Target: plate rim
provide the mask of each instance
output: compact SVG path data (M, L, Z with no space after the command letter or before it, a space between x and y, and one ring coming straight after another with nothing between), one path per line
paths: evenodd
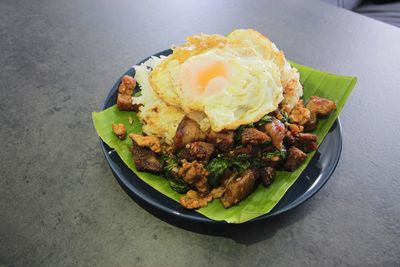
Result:
M231 225L236 223L231 223L224 221L219 221L210 219L200 213L193 211L195 215L178 213L172 209L144 196L142 192L138 190L128 181L120 177L119 170L117 170L113 164L117 164L111 159L109 152L107 150L108 145L103 142L100 137L100 145L104 156L114 176L124 190L128 190L137 197L154 208L165 212L169 215L181 219L193 221L204 224L227 224ZM270 212L240 224L250 223L268 219L292 210L306 202L322 189L331 177L335 170L339 162L341 155L343 144L343 135L342 128L339 116L338 116L331 128L336 124L336 129L338 132L338 152L327 172L324 176L325 178L321 181L319 180L313 183L313 187L309 189L294 201L287 205L281 209L271 213L272 208ZM101 108L102 111L107 108L108 101L115 93L120 83L122 77L132 72L133 66L132 66L114 83L103 102ZM137 179L147 185L149 189L173 201L174 201L153 188L142 180L131 170L125 165L125 164L121 167L128 169L133 175ZM147 57L135 65L138 65L144 62L153 56L167 55L171 53L172 49L166 49ZM285 193L285 195L296 182L301 177L299 177ZM321 144L326 140L324 139ZM306 169L301 173L303 174Z

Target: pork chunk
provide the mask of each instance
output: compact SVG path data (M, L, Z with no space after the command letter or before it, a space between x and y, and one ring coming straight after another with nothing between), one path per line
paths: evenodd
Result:
M284 137L284 140L283 140L286 147L289 147L294 145L296 141L295 136L289 131L287 131Z
M235 148L227 153L229 157L234 157L245 154L246 155L251 156L253 153L253 147L250 145L247 145L243 146Z
M276 176L276 173L273 167L264 167L259 170L259 178L265 187L269 186L274 180Z
M235 135L234 131L227 131L215 132L210 129L207 133L207 142L214 144L215 147L222 152L228 152L233 148L234 144L234 135Z
M141 147L135 143L134 142L131 148L132 155L136 168L140 171L144 171L154 173L158 173L162 171L163 167L155 153L149 149Z
M310 132L314 130L315 128L316 130L317 124L317 117L315 113L313 112L311 112L310 115L310 119L303 125L304 127L304 132Z
M283 145L283 141L285 134L286 131L285 126L281 121L277 119L273 119L273 121L264 125L264 131L270 136L272 140L272 144L278 149L281 149Z
M175 152L176 151L185 147L186 145L195 141L201 141L205 140L205 135L200 129L200 127L198 123L192 120L187 117L184 117L180 123L178 127L175 135L173 139L173 144Z
M186 145L184 149L178 154L181 159L185 159L189 161L197 160L202 161L208 161L210 157L211 157L215 150L214 145L212 144L200 141L196 141Z
M313 134L307 133L299 133L299 134L295 136L295 146L307 153L313 151L314 151L318 148L317 141L317 136Z
M137 112L139 108L140 105L134 104L133 105L132 98L133 93L135 86L136 88L136 80L132 77L128 75L124 75L121 80L121 82L118 89L117 100L117 105L120 110L133 111Z
M302 162L306 159L307 155L302 151L296 147L294 146L293 146L289 148L286 161L284 165L285 170L289 171L293 171L298 168L297 167L301 165Z
M255 189L256 181L256 173L250 169L245 171L242 175L234 180L228 184L224 193L220 199L222 204L223 204L224 208L228 208L238 203L246 197Z
M306 107L313 113L314 113L318 116L325 116L332 112L332 111L336 109L336 104L335 102L328 99L316 96L311 96L309 102L308 102Z
M241 142L244 144L248 144L255 145L263 143L271 140L271 138L265 133L254 128L244 128L242 134L241 138Z

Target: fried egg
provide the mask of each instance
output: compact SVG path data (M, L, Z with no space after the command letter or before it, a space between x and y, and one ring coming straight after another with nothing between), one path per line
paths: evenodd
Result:
M220 131L226 129L235 129L241 125L258 121L266 114L276 109L284 98L286 85L291 85L291 93L286 95L296 99L302 95L302 89L295 71L286 61L282 52L277 49L275 45L265 37L253 30L237 30L226 36L201 34L189 37L186 44L173 49L173 53L154 68L150 75L149 79L151 86L158 97L170 105L179 108L187 115L198 122L203 130L211 127L213 131ZM292 80L297 80L296 84Z
M135 66L137 80L142 90L142 96L133 98L133 102L144 105L139 110L138 116L143 125L143 130L146 134L157 136L170 145L178 125L185 115L198 122L202 131L210 129L217 132L226 129L235 129L242 125L257 121L280 105L288 112L294 107L303 93L298 71L287 62L283 53L268 38L253 30L235 30L226 36L201 34L188 37L185 44L173 47L173 53L165 58L152 58L140 66Z

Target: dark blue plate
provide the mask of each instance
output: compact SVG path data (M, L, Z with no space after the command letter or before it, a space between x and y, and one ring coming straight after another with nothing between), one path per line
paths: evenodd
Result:
M333 125L322 143L307 167L296 181L272 210L268 213L252 220L250 222L262 220L281 214L298 206L308 200L322 188L331 176L337 165L340 157L342 146L342 135L339 117ZM143 206L148 206L154 211L162 213L168 216L176 217L176 219L185 220L197 223L228 224L223 221L214 221L194 211L182 208L180 204L160 193L144 182L139 178L128 168L114 151L103 142L101 142L102 150L109 165L112 171L119 182L126 191L130 195ZM116 96L120 80L119 78L112 88L105 100L103 107L105 109L116 104ZM169 55L172 50L165 50L154 55L154 56ZM135 72L132 67L123 75L129 75L134 76ZM147 60L147 58L142 61L139 64Z

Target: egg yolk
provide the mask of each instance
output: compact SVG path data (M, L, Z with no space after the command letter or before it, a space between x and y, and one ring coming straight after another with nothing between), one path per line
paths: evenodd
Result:
M225 62L220 61L204 61L200 62L187 62L183 68L182 77L182 86L183 92L187 95L196 96L207 95L211 95L216 93L222 90L226 86L229 73Z

